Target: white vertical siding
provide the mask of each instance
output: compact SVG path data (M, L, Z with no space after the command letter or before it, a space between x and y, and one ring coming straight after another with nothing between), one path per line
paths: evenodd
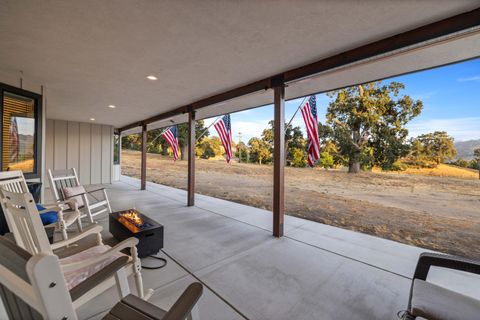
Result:
M91 178L91 184L100 184L102 181L101 177L102 173L102 125L92 125L91 128L91 175L90 180Z
M90 179L91 173L90 174L91 163L91 125L87 123L80 123L80 135L79 148L80 152L79 157L79 172L78 172L81 184L89 185L91 181Z
M112 131L112 127L104 125L102 127L102 172L101 170L102 176L102 183L111 183L111 177L112 169L111 165L113 157L111 151L113 140Z
M68 122L67 127L67 168L74 168L79 169L79 123L75 122Z
M53 157L54 159L54 121L52 120L48 120L47 119L46 124L45 133L46 131L45 140L45 168L54 168Z
M67 121L54 121L54 159L53 163L55 169L67 169ZM55 152L61 150L63 152Z
M73 167L77 169L79 176L80 182L85 185L90 184L111 183L111 177L113 161L112 147L113 141L113 127L106 125L101 125L49 119L46 122L45 148L46 150L46 169L64 169Z

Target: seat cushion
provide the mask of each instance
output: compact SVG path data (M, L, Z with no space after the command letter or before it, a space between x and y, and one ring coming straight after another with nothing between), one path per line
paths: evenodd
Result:
M43 224L43 225L47 225L55 223L58 221L58 216L56 211L46 211L48 212L40 213L40 217ZM36 204L37 209L38 211L42 211L46 209L45 207L44 207L40 204Z
M476 320L480 319L480 301L470 297L447 289L422 280L415 279L412 298L412 306L411 313L415 316L422 317L429 320Z
M120 253L116 253L110 257L103 260L93 265L85 267L75 271L63 273L66 280L67 286L69 290L73 288L118 258L126 255ZM110 249L111 247L107 245L98 245L85 250L70 256L60 259L60 264L63 265L86 260L92 258L101 254Z

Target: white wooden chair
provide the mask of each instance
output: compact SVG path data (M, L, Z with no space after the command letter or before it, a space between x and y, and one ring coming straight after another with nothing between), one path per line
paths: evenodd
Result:
M0 290L0 295L3 301L5 310L9 319L35 320L42 319L60 319L77 320L78 316L74 306L76 298L68 288L62 273L62 266L57 256L43 252L33 255L8 240L0 235ZM192 319L194 315L198 315L196 308L197 301L202 294L203 288L201 284L197 282L189 285L168 312L132 295L128 295L113 307L103 319L110 320L145 319L160 320L177 320ZM104 276L112 275L122 267L122 257L104 269Z
M6 212L19 233L16 237L22 240L16 243L32 255L40 253L55 254L61 257L60 264L67 286L76 298L73 304L76 308L98 295L116 283L120 297L124 297L130 293L127 277L133 272L138 294L141 298L148 299L154 291L150 289L145 296L143 289L143 283L141 273L141 262L137 255L137 249L138 239L133 237L125 240L112 247L103 244L101 235L102 227L94 224L87 228L81 233L73 236L66 240L50 245L44 231L31 193L14 193L0 187ZM126 258L125 265L115 273L115 278L106 279L86 292L83 283L89 279L94 278L108 265L122 257ZM121 253L126 249L130 250L130 256ZM82 245L81 239L87 241L88 245ZM67 247L75 242L79 246Z
M71 200L66 201L62 201L52 205L42 205L45 209L38 212L41 213L55 211L57 214L58 222L43 226L46 228L53 228L57 227L61 232L64 240L68 238L67 228L76 222L79 233L82 231L82 225L79 211L75 201ZM4 171L0 173L0 186L11 192L24 193L29 191L24 177L22 171ZM10 219L6 216L8 226L14 235L16 234L15 230L15 226L11 223ZM5 209L2 202L2 208L5 212Z
M48 170L48 173L51 191L55 201L60 202L74 198L79 202L79 208L85 210L85 212L81 217L87 217L91 223L95 223L93 217L105 212L111 213L112 212L107 193L104 187L93 190L87 190L80 184L75 167L67 170ZM75 190L74 195L67 195L66 192L68 189Z

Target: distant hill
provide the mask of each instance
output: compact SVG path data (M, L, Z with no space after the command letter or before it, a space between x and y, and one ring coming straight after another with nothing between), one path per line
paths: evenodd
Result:
M455 142L455 146L457 151L457 158L461 158L466 160L470 160L473 159L473 150L476 148L480 148L480 139L476 139L478 140L472 140L457 142Z

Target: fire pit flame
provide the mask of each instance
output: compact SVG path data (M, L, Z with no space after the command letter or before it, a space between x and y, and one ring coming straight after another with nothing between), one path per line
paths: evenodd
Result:
M141 217L135 209L132 209L120 214L120 217L124 219L138 227L142 227L144 224L144 223Z

